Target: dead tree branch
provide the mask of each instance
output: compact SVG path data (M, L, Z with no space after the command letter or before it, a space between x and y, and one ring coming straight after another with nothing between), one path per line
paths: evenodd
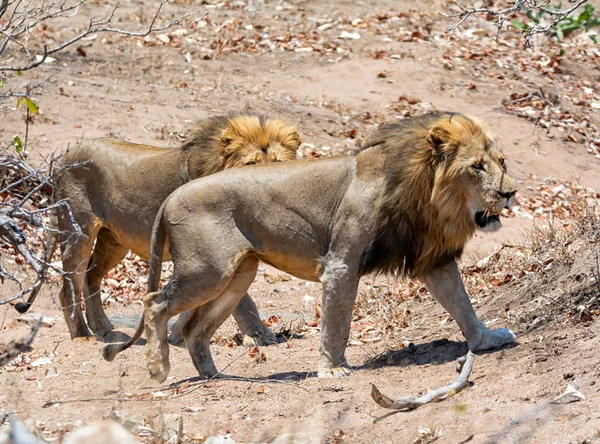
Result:
M28 245L28 237L32 236L32 229L41 230L51 236L57 233L56 228L44 221L44 215L61 211L62 216L69 219L72 230L71 235L80 235L81 230L74 217L67 201L63 200L51 203L52 180L65 169L82 167L88 163L68 164L55 169L57 158L53 157L43 165L34 169L23 158L7 153L0 153L0 240L14 248L13 253L20 256L35 272L36 279L33 285L25 286L19 278L0 267L0 282L4 283L4 277L18 284L19 290L17 294L0 302L0 306L22 298L28 294L37 294L46 276L48 269L52 269L58 273L68 282L71 278L59 268L51 264L51 252L55 249L47 241L41 256L37 256Z
M544 13L550 16L551 20L545 24L541 24L533 22L528 23L527 29L524 31L525 37L523 48L527 48L531 46L531 38L536 35L541 34L547 34L558 25L558 23L565 19L589 0L568 0L571 5L567 8L563 9L552 9L548 7L550 3L548 0L516 0L512 5L503 9L493 9L486 7L472 8L466 7L457 2L455 4L459 11L455 13L441 15L450 18L457 18L458 22L448 28L448 40L450 40L455 31L460 28L469 17L476 15L483 15L496 18L497 32L497 38L509 19L528 12Z
M40 25L48 23L55 19L72 17L77 14L80 7L89 0L78 0L74 2L67 0L45 0L40 2L31 0L0 0L0 17L8 11L5 25L0 24L0 72L17 71L26 71L37 67L46 61L47 57L64 49L93 34L102 33L113 33L133 37L144 37L154 32L163 31L183 23L185 19L200 12L195 11L184 14L160 26L156 24L169 1L163 1L151 18L149 25L139 31L121 29L110 26L119 7L118 3L108 11L92 17L85 29L79 32L73 37L61 43L49 47L45 45L37 50L32 49L31 40L34 33ZM24 57L24 62L12 64L13 60L19 57Z
M0 349L0 368L6 364L15 358L21 353L31 351L30 345L35 337L42 324L42 316L34 325L33 325L29 334L23 339L10 343L6 346L2 346Z
M458 393L468 386L468 379L471 373L474 359L471 350L467 355L459 360L459 365L460 373L457 379L453 383L429 392L422 396L417 398L413 396L407 396L394 400L383 394L379 391L375 385L372 385L372 397L375 402L382 407L397 410L413 410L428 403L441 401Z

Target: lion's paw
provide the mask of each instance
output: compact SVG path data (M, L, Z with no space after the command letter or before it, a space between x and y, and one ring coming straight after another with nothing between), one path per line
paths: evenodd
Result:
M176 346L180 346L184 344L184 338L182 332L179 330L174 328L171 332L168 337L168 341L170 345Z
M318 372L318 378L336 378L345 377L351 375L357 368L347 365L349 364L345 364L337 367L319 367Z
M150 375L151 380L155 381L160 384L162 384L167 378L170 370L168 366L166 367L151 365L149 369Z
M505 345L514 343L516 340L516 336L510 329L504 328L493 331L485 328L485 330L481 330L480 334L475 338L468 340L468 348L473 351L478 351L491 349L501 347Z
M260 334L255 335L254 337L246 334L243 335L242 344L246 347L250 347L259 346L259 347L279 344L280 342L276 335L272 330L267 327L265 327L264 331Z
M265 346L274 345L279 343L279 341L276 335L271 329L267 328L265 328L265 329L261 335L255 339L256 345L261 346Z
M94 333L100 337L104 337L108 335L114 329L109 319L103 313L103 316L97 319L92 317L88 318L88 322L89 326Z

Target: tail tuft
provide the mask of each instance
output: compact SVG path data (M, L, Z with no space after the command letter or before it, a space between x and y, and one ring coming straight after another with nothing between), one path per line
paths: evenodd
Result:
M111 344L104 347L103 352L103 357L105 360L110 362L114 360L117 354L124 350L127 347L123 347L124 344Z

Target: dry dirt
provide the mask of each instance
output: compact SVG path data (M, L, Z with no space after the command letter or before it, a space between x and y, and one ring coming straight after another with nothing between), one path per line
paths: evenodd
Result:
M433 442L595 442L600 434L599 325L593 318L576 320L560 311L577 310L578 297L598 295L592 271L596 243L583 242L578 259L557 264L555 274L534 273L526 279L473 295L478 314L490 327L510 327L519 335L516 347L476 355L471 387L447 401L412 411L392 414L374 404L369 394L372 382L390 396L415 395L455 379L455 360L466 353L466 344L456 325L423 290L384 278L364 278L348 358L359 370L344 380L320 380L312 376L318 357L318 328L311 327L320 288L269 269L260 274L250 291L263 314L280 316L273 328L290 327L298 331L296 338L253 353L231 341L236 327L228 321L211 347L218 367L226 374L252 379L199 382L186 349L171 347L171 386L149 387L142 346L137 345L109 364L101 359L102 340L72 341L54 301L59 288L57 284L45 288L32 311L55 318L55 326L41 329L32 351L0 371L0 411L12 411L49 441L110 414L139 427L133 432L147 442L159 442L160 420L181 414L184 442L202 442L205 437L228 434L237 442L267 442L284 433L304 434L324 442L388 443ZM419 1L420 12L410 12L412 1L311 1L269 2L204 2L205 24L187 28L187 34L168 32L170 43L105 35L83 42L83 56L72 48L57 55L55 61L12 80L18 84L44 82L34 95L42 110L29 129L29 159L36 162L83 139L111 135L142 143L174 147L196 118L241 109L256 111L297 122L305 143L303 154L327 156L353 152L377 124L433 109L460 111L476 115L491 123L506 154L512 175L520 180L521 207L552 179L559 182L578 180L584 186L600 190L599 157L588 152L580 133L571 139L557 128L542 130L502 108L510 94L553 85L562 95L578 95L566 86L585 82L587 100L598 101L598 54L585 58L564 56L560 73L502 65L495 56L464 57L480 34L496 49L487 21L473 27L484 31L460 35L446 46L444 30L452 22L435 14L446 2ZM517 216L503 219L504 229L493 235L477 235L468 246L464 264L491 252L506 239L515 244L532 220ZM24 132L23 111L6 102L0 105L0 141ZM25 336L30 326L17 322L18 314L11 306L0 306L0 341L5 342ZM124 1L119 26L136 27L136 17L148 17L158 3ZM368 307L382 299L395 300L394 325L369 318ZM577 385L587 399L570 405L548 404L570 384ZM106 308L110 316L138 314L142 309L138 302L113 300ZM571 112L598 123L599 111L571 104ZM168 9L173 16L198 7L197 3L177 2ZM105 2L94 2L74 19L79 24ZM509 56L544 60L513 45ZM46 38L68 35L69 28L46 29ZM13 285L0 286L0 300L15 294ZM359 40L340 40L341 30L359 33ZM116 329L131 334L121 319ZM251 41L261 34L263 46ZM542 41L552 52L554 43ZM124 338L115 332L110 341Z

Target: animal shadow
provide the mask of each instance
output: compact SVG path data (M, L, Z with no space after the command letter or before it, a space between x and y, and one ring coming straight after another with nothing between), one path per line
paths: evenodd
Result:
M393 366L398 367L405 367L419 365L431 364L438 365L455 361L467 353L467 343L463 342L451 341L445 338L421 344L409 344L409 346L399 350L393 350L385 352L365 362L361 369L374 369Z

